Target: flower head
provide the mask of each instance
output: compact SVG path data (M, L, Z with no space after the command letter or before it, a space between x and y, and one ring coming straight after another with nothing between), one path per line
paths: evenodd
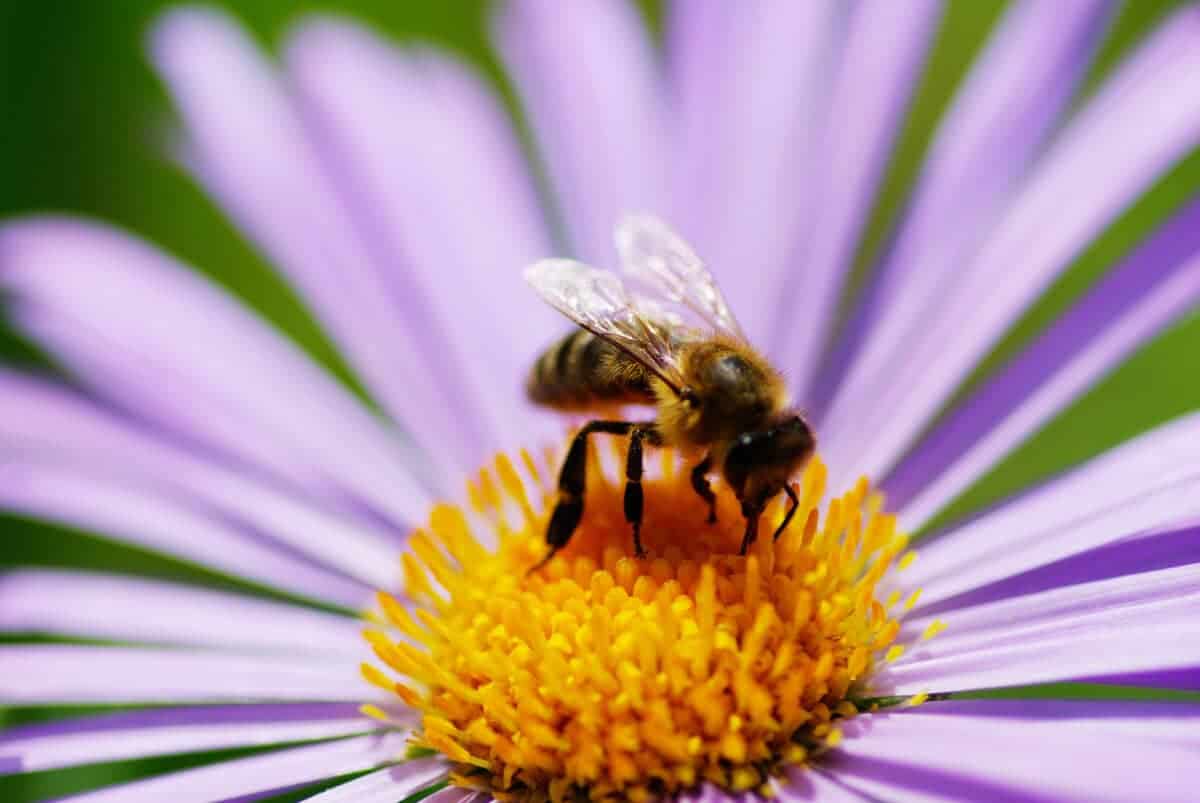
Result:
M428 528L412 536L413 559L406 559L407 598L416 602L414 611L389 595L381 595L382 621L395 630L366 631L379 662L404 681L367 663L366 678L423 713L418 741L453 760L460 783L484 788L503 799L649 799L690 789L704 780L733 791L769 788L771 778L837 739L837 722L857 713L850 689L860 688L876 659L893 654L899 623L874 592L908 541L894 532L895 518L869 508L865 482L831 503L824 523L818 511L826 469L818 460L806 470L798 526L775 541L763 539L746 558L737 554L743 530L733 498L722 492L718 522L708 523L706 509L668 453L666 474L647 488L656 505L643 526L652 559L638 560L624 540L621 484L606 479L590 492L587 520L565 551L534 572L545 551L546 505L553 497L532 460L535 502L511 462L502 456L480 482L496 492L477 494L477 509L500 530L495 550L481 548L460 510L437 507ZM509 506L520 512L515 528L504 520ZM781 507L767 516L776 525L785 514Z
M150 706L15 728L0 734L0 775L179 752L270 746L273 750L88 792L80 799L172 801L257 797L356 774L313 800L698 799L1188 799L1200 708L1193 694L1200 653L1196 621L1200 416L1090 430L1088 457L967 521L946 506L1200 298L1200 206L1195 193L1031 341L975 385L961 384L1035 298L1124 210L1200 143L1200 53L1200 17L1191 6L1166 17L1091 92L1078 92L1110 17L1106 2L1016 2L999 18L938 125L900 222L844 322L836 312L893 148L934 40L968 4L861 2L676 3L660 60L633 10L620 1L522 2L502 6L494 30L549 188L540 194L503 108L475 73L439 52L401 50L348 23L318 18L296 28L274 64L227 18L198 8L172 11L155 27L151 52L182 116L181 162L301 294L373 404L366 405L240 303L129 234L65 217L10 221L0 231L0 286L11 321L57 360L73 384L7 371L0 375L0 506L220 572L225 589L100 573L29 568L0 575L0 629L59 640L0 645L0 704ZM739 556L742 510L719 482L715 523L674 451L662 450L645 480L645 560L634 559L615 455L594 451L586 513L571 544L539 568L566 423L521 397L521 378L562 324L517 279L523 265L565 251L608 266L612 225L625 210L650 210L674 221L711 266L744 327L811 412L822 450L804 472L793 524ZM1134 701L1155 686L1177 690L1174 701Z

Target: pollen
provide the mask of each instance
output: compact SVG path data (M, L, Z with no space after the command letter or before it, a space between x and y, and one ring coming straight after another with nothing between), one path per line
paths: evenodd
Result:
M799 482L800 507L788 530L771 540L786 507L780 502L765 511L758 540L745 557L737 554L745 526L737 500L718 482L717 522L708 523L708 506L696 495L680 458L665 449L661 467L646 476L643 538L649 557L636 559L622 504L622 480L616 464L593 452L583 522L569 544L544 566L531 572L546 554L544 532L554 501L551 461L501 456L470 484L469 507L435 507L427 527L414 533L403 559L405 594L379 594L375 625L365 633L379 663L362 667L365 678L421 712L414 745L442 753L453 766L451 779L506 801L648 801L708 783L732 792L770 795L772 778L787 766L811 762L842 740L841 722L858 714L854 694L884 658L897 658L899 623L876 590L908 545L865 480L843 495L825 501L826 467L815 457Z

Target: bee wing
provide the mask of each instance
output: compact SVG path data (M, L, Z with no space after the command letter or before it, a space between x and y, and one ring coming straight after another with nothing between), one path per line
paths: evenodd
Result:
M546 259L533 264L525 270L524 278L545 301L581 327L612 343L655 373L674 389L679 390L685 384L679 370L669 324L653 317L653 311L644 307L630 295L620 278L616 274L567 259Z
M666 300L685 307L718 332L728 334L744 340L744 334L729 308L713 277L704 264L683 239L661 220L649 215L628 215L621 220L614 232L616 246L625 272L663 295Z

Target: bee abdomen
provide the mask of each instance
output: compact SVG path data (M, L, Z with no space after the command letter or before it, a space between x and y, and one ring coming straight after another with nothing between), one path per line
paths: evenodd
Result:
M556 408L571 408L584 407L593 402L614 401L642 402L651 396L646 370L614 346L584 329L577 329L555 343L537 359L527 380L526 387L529 398L536 403Z

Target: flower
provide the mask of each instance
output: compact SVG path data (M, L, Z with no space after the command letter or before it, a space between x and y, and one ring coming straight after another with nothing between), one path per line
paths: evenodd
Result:
M761 789L784 799L1188 799L1200 710L1195 697L1137 702L1121 684L1193 690L1199 665L1197 413L1180 416L919 543L918 559L900 557L907 540L974 481L1150 337L1194 308L1200 291L1200 204L1191 201L964 401L938 417L961 381L1022 311L1119 212L1200 141L1200 89L1197 9L1174 13L1071 114L1070 105L1107 18L1105 3L1017 3L1002 19L939 128L903 223L829 357L819 360L865 219L939 15L935 2L764 3L752 14L728 4L680 4L668 23L665 66L624 4L588 0L570 4L519 2L504 8L496 30L573 251L609 265L608 231L623 209L652 209L675 221L710 262L746 327L812 404L823 450L804 475L804 522L745 558L720 551L737 512L723 509L711 531L688 521L699 509L668 453L647 494L649 561L625 560L615 483L599 482L578 544L535 576L521 575L541 532L553 464L535 451L562 440L562 422L522 402L518 382L559 321L516 281L518 267L559 251L507 120L471 73L439 53L401 53L346 23L318 19L297 29L274 68L227 19L203 10L174 11L155 29L153 54L184 119L183 163L302 294L377 407L377 414L236 301L133 237L93 223L52 217L10 222L0 232L0 280L13 322L60 361L78 386L6 371L0 383L0 500L6 509L84 529L237 577L269 596L97 573L29 569L0 578L2 627L89 641L0 645L0 699L6 704L148 704L154 707L24 726L0 735L0 773L173 753L267 745L278 749L85 793L82 800L208 800L261 796L356 774L312 799L383 800L676 792L702 800ZM552 686L564 665L563 685L588 678L611 742L602 753L558 723L578 695ZM1056 699L1054 687L997 694L993 690L1080 679L1103 684L1108 699ZM479 659L508 660L514 697L487 696L495 668ZM358 614L378 590L377 609L366 641ZM856 477L876 477L895 519ZM604 664L606 645L631 659ZM823 486L845 495L820 507Z

